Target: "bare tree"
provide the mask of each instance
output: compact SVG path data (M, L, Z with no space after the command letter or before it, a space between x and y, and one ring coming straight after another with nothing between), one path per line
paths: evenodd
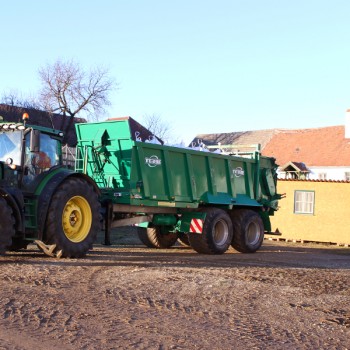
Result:
M1 97L0 100L1 103L11 106L20 107L31 109L37 109L39 108L39 104L34 97L28 96L30 97L23 97L22 93L21 93L16 90L8 90L10 91L3 92Z
M97 119L99 114L104 113L106 107L110 105L109 94L116 86L114 80L109 77L109 71L103 67L98 67L85 72L78 63L72 60L68 61L57 60L54 64L49 64L39 69L39 76L42 83L42 88L40 92L40 100L43 108L52 113L58 113L62 115L61 129L65 132L71 128L73 124L74 117L78 115L87 119Z
M160 115L156 114L152 114L150 115L144 115L142 121L143 125L156 136L163 140L164 142L168 143L172 142L174 138L172 134L172 127L169 122L166 121L162 119Z

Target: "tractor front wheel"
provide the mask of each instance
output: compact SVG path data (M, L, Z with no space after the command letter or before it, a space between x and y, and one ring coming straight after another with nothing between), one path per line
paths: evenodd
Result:
M76 258L83 257L91 248L96 239L97 234L100 229L100 205L97 194L89 183L83 179L75 178L69 178L60 185L52 198L48 212L44 239L44 243L50 245L56 245L55 250L55 254L62 257Z

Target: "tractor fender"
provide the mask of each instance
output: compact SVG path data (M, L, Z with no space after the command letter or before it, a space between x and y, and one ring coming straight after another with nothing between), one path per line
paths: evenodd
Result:
M51 199L59 185L69 178L76 178L83 179L92 185L97 194L100 196L100 190L94 181L88 176L84 174L72 172L71 170L66 169L57 173L50 179L42 190L38 198L38 239L41 240L43 239L43 234L45 226L48 209L51 203Z
M13 188L9 189L5 188L0 188L0 196L4 198L9 206L11 207L15 220L15 228L16 232L24 232L25 219L24 218L24 200L22 192L20 190Z

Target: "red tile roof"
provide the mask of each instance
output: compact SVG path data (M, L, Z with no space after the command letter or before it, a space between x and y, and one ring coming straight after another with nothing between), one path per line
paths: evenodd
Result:
M350 139L345 139L345 130L344 126L332 126L328 127L308 129L288 130L279 130L271 139L263 149L262 154L276 158L278 164L283 165L290 161L302 162L309 166L350 166Z

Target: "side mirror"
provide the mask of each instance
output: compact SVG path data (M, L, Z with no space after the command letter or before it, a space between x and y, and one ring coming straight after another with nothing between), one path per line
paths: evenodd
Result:
M39 152L40 150L40 131L38 130L33 129L30 133L30 152Z

